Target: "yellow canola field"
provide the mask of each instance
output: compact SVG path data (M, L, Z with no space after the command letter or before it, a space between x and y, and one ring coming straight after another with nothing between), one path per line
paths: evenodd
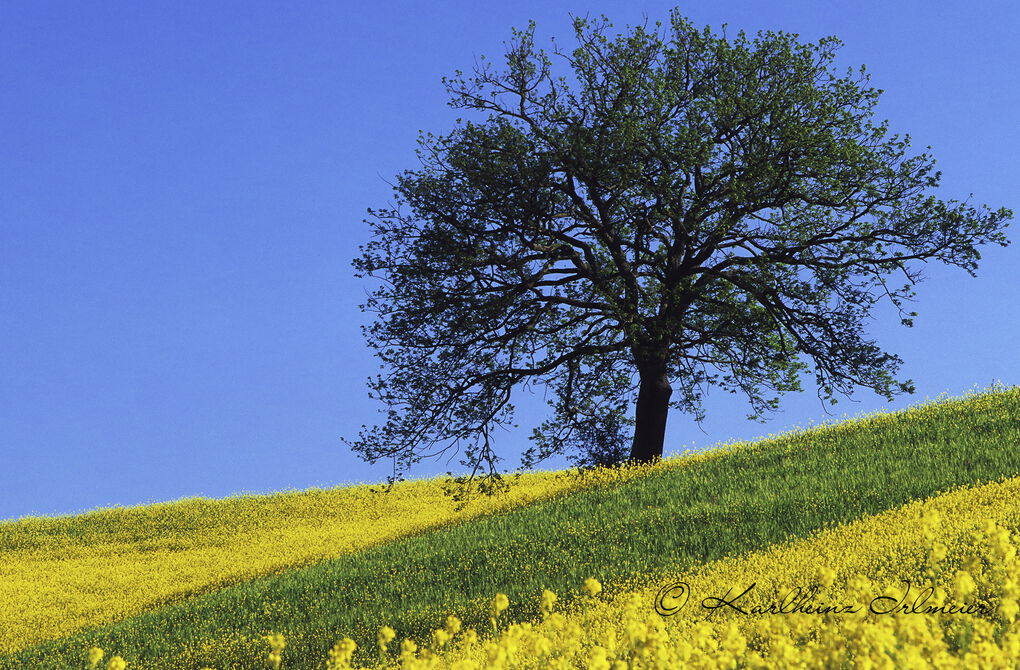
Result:
M100 510L76 516L0 522L0 632L0 653L12 652L49 639L66 636L82 628L119 620L172 602L265 575L283 572L408 536L587 487L623 481L660 468L683 467L724 455L731 450L767 448L790 434L780 434L758 442L733 444L651 466L594 472L581 479L569 471L528 473L518 476L507 494L473 499L460 511L444 491L442 480L418 480L399 484L384 495L368 485L216 500L197 499L128 508ZM912 422L943 411L930 403L899 412L873 414L845 422L790 433L842 432L906 420ZM958 404L953 411L975 412L996 399L982 394Z
M71 517L25 519L0 525L0 653L15 651L44 640L62 637L88 626L112 622L158 606L260 576L277 573L348 554L403 537L593 485L622 480L648 472L646 467L597 472L583 478L558 472L522 473L505 494L471 497L460 510L438 479L408 481L396 484L387 492L373 492L382 487L366 485L261 496L243 496L218 500L194 499L128 508L105 509ZM701 459L668 460L654 467L674 467Z
M601 588L594 579L586 582L580 608L562 613L555 611L556 595L547 591L542 597L543 622L504 625L497 619L508 603L498 594L489 607L499 626L499 638L486 640L470 630L462 631L455 615L439 626L430 640L391 642L392 664L411 669L589 668L599 670L698 668L805 668L840 667L896 669L907 668L1020 668L1020 622L1017 618L1020 577L1016 531L1020 523L1020 477L934 497L742 557L724 559L687 573L658 577L607 600L595 596ZM329 668L344 668L354 649L351 640L343 640L332 650ZM388 628L380 630L380 643L386 641ZM785 601L786 613L775 612ZM827 606L840 611L817 611ZM739 597L753 583L753 590Z

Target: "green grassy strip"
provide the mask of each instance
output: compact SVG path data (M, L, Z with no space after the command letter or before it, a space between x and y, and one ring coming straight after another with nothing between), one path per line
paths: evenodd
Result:
M578 493L392 543L285 574L259 579L0 658L0 668L84 668L84 651L93 644L127 659L131 668L263 668L268 645L257 638L271 631L288 635L284 668L322 668L328 648L343 636L352 636L368 654L355 659L367 663L375 657L375 633L381 623L393 626L401 637L424 641L446 613L456 613L481 631L489 626L481 605L499 591L509 595L512 605L508 618L521 620L537 616L537 596L544 587L568 597L586 577L595 576L611 589L636 576L692 567L728 555L743 553L958 487L1020 474L1020 388L927 406L894 415L784 436L687 467L663 471L623 484ZM207 641L216 641L214 647L201 651Z

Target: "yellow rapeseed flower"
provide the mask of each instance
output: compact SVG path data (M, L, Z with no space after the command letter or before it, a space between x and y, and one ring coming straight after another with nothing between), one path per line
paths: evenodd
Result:
M598 580L589 577L583 581L582 591L586 594L593 597L598 595L602 590L602 585Z
M446 631L452 636L460 632L462 627L462 623L460 619L453 615L449 615L446 620L445 625Z
M955 581L955 591L956 595L962 598L966 598L974 593L976 589L975 583L970 573L966 570L961 570L956 574Z
M556 594L549 590L544 590L541 597L540 608L544 616L548 616L552 611L558 598Z
M395 638L396 634L395 630L388 626L383 626L379 628L377 636L378 645L384 653L388 644Z
M492 602L492 612L494 616L497 616L509 607L509 601L507 596L502 593L497 593Z
M96 647L91 647L88 652L88 660L91 667L95 667L99 663L102 658L104 654L103 649Z
M284 635L278 633L265 636L271 647L271 651L267 657L269 664L278 669L282 662L282 651L286 645L286 640Z
M434 645L439 648L444 647L450 640L452 636L446 629L435 629L432 634Z
M350 667L350 662L354 652L357 648L357 644L350 638L345 638L333 646L329 653L329 660L327 664L328 670L340 670Z

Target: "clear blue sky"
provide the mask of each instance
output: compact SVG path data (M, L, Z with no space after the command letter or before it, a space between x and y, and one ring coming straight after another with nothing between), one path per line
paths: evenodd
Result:
M536 19L540 41L570 38L568 13L604 13L619 26L668 17L669 2L600 1L307 3L225 2L48 2L23 0L0 5L0 518L73 512L101 506L383 480L389 466L368 466L338 441L374 421L377 408L367 397L365 378L376 369L359 331L365 284L353 277L350 262L366 237L364 210L386 204L390 191L384 180L414 165L416 131L446 132L454 122L439 78L470 67L475 55L500 56L511 27ZM867 64L875 86L886 90L878 111L895 131L911 133L918 151L930 144L944 174L942 195L1020 209L1020 94L1019 4L1011 2L761 2L712 0L680 5L696 25L791 31L812 42L831 33L845 41L840 66ZM906 361L902 374L915 380L919 393L890 404L864 390L837 412L895 408L946 392L955 395L991 382L1020 383L1019 246L988 248L976 280L957 269L933 265L919 291L917 327L903 329L886 309L869 332ZM813 392L785 398L784 410L765 425L749 422L741 399L715 392L703 430L678 413L670 418L667 450L765 434L828 418ZM504 435L502 446L512 467L526 442L524 431ZM534 401L524 403L523 426L536 417ZM414 471L423 476L450 469L440 463Z

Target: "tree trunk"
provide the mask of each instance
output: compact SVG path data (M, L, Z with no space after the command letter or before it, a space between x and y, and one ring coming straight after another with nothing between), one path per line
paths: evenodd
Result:
M660 459L663 452L665 431L672 389L666 373L665 364L639 367L640 383L636 411L634 437L630 459L639 462L650 462Z

